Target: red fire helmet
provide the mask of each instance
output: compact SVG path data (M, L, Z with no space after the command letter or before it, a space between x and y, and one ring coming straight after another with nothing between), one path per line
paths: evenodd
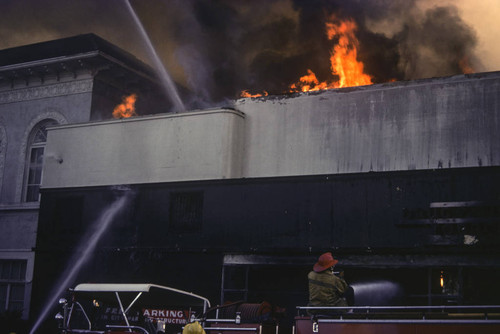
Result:
M320 256L317 263L313 266L313 270L316 272L321 272L337 264L339 260L334 259L331 253L332 252L326 252Z

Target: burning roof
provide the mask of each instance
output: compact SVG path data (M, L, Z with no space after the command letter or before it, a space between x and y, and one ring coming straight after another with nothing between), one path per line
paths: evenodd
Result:
M297 0L293 1L257 1L252 4L230 1L219 1L216 6L208 6L204 1L192 1L186 5L192 25L190 29L183 30L176 38L178 56L182 55L181 62L194 92L199 98L216 100L224 97L266 95L278 95L292 92L332 88L454 75L482 70L474 52L477 41L474 30L465 23L456 7L450 6L421 7L419 1L348 1L326 0L308 1ZM349 64L356 64L356 75L352 73L353 67L346 62L347 58L353 59ZM351 82L353 77L365 77L359 82Z
M202 0L190 0L157 4L153 11L150 5L135 1L134 8L146 28L157 51L172 77L189 91L183 99L188 109L213 107L236 97L245 89L250 96L257 93L273 95L310 89L323 89L368 83L343 83L342 71L332 68L332 52L343 43L343 38L339 33L327 34L327 27L351 27L350 40L344 50L345 55L353 55L357 63L362 64L362 71L373 83L447 76L472 72L484 71L476 53L477 31L464 20L464 12L460 2L429 0L353 1L331 0L265 0L245 1L221 0L210 2ZM64 34L74 34L90 22L97 33L147 62L149 59L142 40L130 20L128 13L113 5L100 7L99 15L78 3L59 3L64 9L64 21L57 23L56 12L37 3L37 10L50 15L39 15L49 28L54 23L64 27ZM14 38L22 39L11 20L18 18L13 15L6 15L3 43L10 46ZM23 34L27 36L30 31L38 33L43 30L38 22L23 22ZM58 38L52 33L48 39ZM71 16L70 10L79 14ZM337 50L336 57L343 53ZM480 7L486 7L481 1Z
M289 92L302 92L322 90L372 84L372 77L364 72L364 64L358 60L357 53L358 55L359 42L355 34L357 27L356 23L352 19L340 20L332 15L325 24L325 30L328 40L336 40L337 42L332 47L329 60L332 77L335 80L319 82L317 76L311 69L307 69L307 74L300 77L298 81L289 85ZM268 94L265 90L263 94L251 94L246 90L239 95L242 97L255 97Z
M329 56L329 62L325 57L324 62L330 64L330 73L326 74L327 79L320 81L313 70L307 67L307 74L303 75L295 82L290 84L285 92L301 92L356 86L407 79L423 78L441 73L445 75L474 72L470 57L471 53L466 48L475 44L474 36L460 20L453 8L441 7L428 11L422 20L421 26L409 28L389 43L390 39L370 33L365 23L357 23L355 18L338 11L324 18L324 34L329 42L324 45L330 45ZM453 26L455 36L447 36L435 37L439 32L427 33L427 39L416 36L426 31L428 26L436 26L435 21L445 19ZM411 52L408 45L403 47L406 37L414 40L416 49ZM240 93L240 97L253 97L262 95L258 93L251 94L248 89ZM387 51L392 52L392 57L384 59L376 54L383 51L383 56L387 56ZM389 71L383 73L377 71L379 67L388 67ZM418 65L419 57L425 59L425 64ZM324 69L317 72L325 78ZM379 39L380 45L373 44L373 40ZM269 94L268 90L264 90L264 96ZM417 57L413 59L406 59L407 56ZM410 55L413 52L422 54ZM310 64L312 68L318 64Z

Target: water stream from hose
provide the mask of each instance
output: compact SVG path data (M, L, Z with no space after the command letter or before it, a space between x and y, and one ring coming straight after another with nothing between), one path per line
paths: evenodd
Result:
M69 263L70 264L63 273L60 280L55 285L48 298L39 316L31 329L30 334L36 333L36 331L45 319L65 290L67 290L84 264L88 261L102 236L108 230L116 215L124 208L130 197L130 192L127 192L108 207L95 222L93 228L89 234L80 241L80 244L75 254Z
M164 65L160 59L143 25L140 20L135 11L128 0L125 0L126 6L132 17L147 47L148 53L152 59L154 65L156 69L159 73L159 78L167 96L172 101L173 105L174 112L181 112L185 111L185 107L180 97L176 87L171 77L167 71Z

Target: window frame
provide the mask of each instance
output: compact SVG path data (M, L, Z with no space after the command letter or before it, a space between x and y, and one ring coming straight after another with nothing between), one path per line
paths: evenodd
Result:
M169 216L168 231L174 233L196 233L202 231L203 222L204 192L196 190L192 190L188 191L179 191L171 192L169 198Z
M47 140L47 128L51 126L55 126L59 124L56 120L48 118L50 119L45 119L37 123L30 132L26 148L25 167L23 182L22 202L27 203L38 203L40 200L40 195L39 191L43 174L43 169L45 148ZM38 152L36 156L34 156L34 152Z
M28 306L26 303L26 296L28 288L27 280L28 266L28 259L0 259L0 288L6 287L5 294L5 300L1 299L2 304L0 304L0 314L6 312L18 312L22 315L25 313ZM12 300L12 294L13 288L17 287L22 285L22 295L21 299ZM19 273L15 278L12 274L12 269L15 264L20 264ZM12 303L20 304L22 308L12 308ZM10 272L7 276L4 271L9 266Z

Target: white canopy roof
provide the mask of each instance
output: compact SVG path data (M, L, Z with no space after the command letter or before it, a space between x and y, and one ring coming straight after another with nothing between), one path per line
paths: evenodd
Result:
M191 297L202 301L206 303L208 307L210 307L210 303L208 299L199 295L186 291L169 287L154 284L144 283L84 283L77 285L74 289L75 292L93 293L103 293L110 292L108 293L120 292L143 293L147 293L151 292L151 289L154 288L159 289L164 291L168 291L182 295Z

